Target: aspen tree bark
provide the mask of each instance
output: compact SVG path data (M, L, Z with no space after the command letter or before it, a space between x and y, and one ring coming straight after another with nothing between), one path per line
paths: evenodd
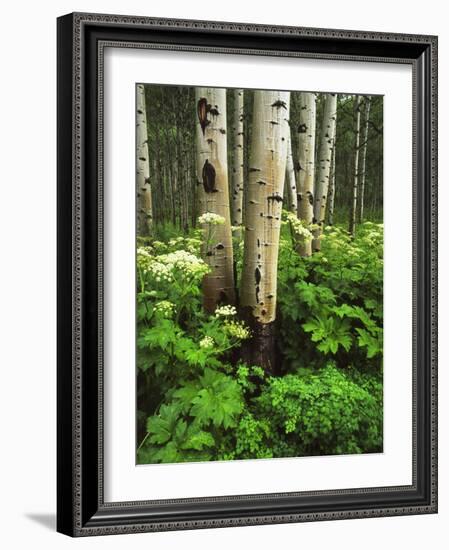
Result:
M362 142L362 146L360 164L360 189L359 212L358 220L361 224L364 219L364 204L365 192L366 170L366 160L368 140L369 128L369 121L371 101L371 97L367 96L364 102L365 106L364 111L364 130Z
M202 252L203 259L211 267L211 272L204 277L203 284L203 302L206 312L213 312L219 303L233 304L235 300L232 239L231 230L228 179L226 127L226 89L216 88L196 88L195 95L196 103L196 163L199 205L199 215L211 213L224 218L224 223L219 225L203 224L203 228L205 232L205 242Z
M318 154L318 177L314 201L314 221L319 227L314 233L314 238L312 242L312 247L313 251L319 251L321 248L321 241L319 237L321 236L325 222L327 198L329 186L329 180L336 125L337 107L337 94L326 94L325 99L323 119L321 130L320 143L320 148Z
M355 236L356 220L358 193L359 163L360 135L360 97L356 96L354 103L354 119L355 123L354 134L353 163L353 181L351 205L349 227L349 233L353 236Z
M270 373L274 373L276 369L274 326L276 315L277 283L277 272L282 205L286 167L287 162L289 92L265 91L255 91L250 152L249 175L245 201L245 227L243 269L240 290L240 303L243 315L252 330L252 339L244 346L243 355L248 364L259 365Z
M136 106L137 110L136 125L137 164L136 168L137 202L138 215L137 213L138 236L147 236L151 233L153 216L152 211L152 196L150 180L148 143L145 91L144 85L138 83L136 92L137 96Z
M289 128L287 140L287 150L286 173L286 181L288 188L289 197L290 203L290 210L296 214L297 214L297 195L296 180L294 168L294 164L292 150L291 135L290 126Z
M243 220L243 198L244 178L243 163L244 141L243 119L244 113L244 93L242 89L233 89L234 105L234 117L232 130L234 135L234 150L232 172L232 216L231 220L233 226L241 227Z
M330 177L328 197L328 224L333 226L334 220L334 214L335 192L335 188L336 174L335 169L336 147L336 143L335 141L332 153L332 159Z
M308 225L312 224L313 218L314 184L315 174L315 152L316 130L316 97L314 93L300 93L300 112L298 132L298 158L297 171L298 191L297 195L298 213L298 218ZM299 252L302 256L310 256L312 253L312 245L309 240L308 242L300 245Z

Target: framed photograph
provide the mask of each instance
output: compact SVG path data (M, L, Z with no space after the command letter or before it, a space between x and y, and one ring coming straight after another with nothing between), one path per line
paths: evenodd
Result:
M58 532L79 536L429 513L437 512L437 232L437 37L78 13L58 18Z

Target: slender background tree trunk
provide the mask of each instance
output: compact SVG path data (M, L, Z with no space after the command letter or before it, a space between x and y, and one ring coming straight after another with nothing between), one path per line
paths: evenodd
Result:
M205 244L202 251L203 258L211 268L211 272L205 276L203 283L204 306L206 311L213 312L218 304L222 303L233 304L235 300L232 239L231 231L228 181L226 125L226 90L221 88L195 88L196 106L197 179L199 194L199 214L214 213L224 218L225 223L221 225L209 225L203 226L205 233Z
M244 106L244 92L241 88L233 90L234 102L234 117L232 130L234 135L234 150L232 172L232 226L241 226L243 222L243 202L244 180L244 167L243 163L244 153L244 132L243 128Z
M296 181L292 151L291 134L291 130L289 125L288 134L286 170L286 181L288 190L289 200L289 204L290 210L296 214L297 212L297 194Z
M334 144L332 152L332 160L331 165L329 186L328 197L328 210L327 219L329 225L333 225L334 221L334 212L335 196L336 174L336 131L335 129L334 140Z
M337 94L326 94L325 99L324 112L320 140L320 147L318 155L318 177L314 200L314 218L319 227L314 233L314 238L312 244L313 251L319 251L321 247L321 242L319 238L322 233L325 222L327 198L329 186L329 180L336 125L337 105Z
M144 85L138 84L136 88L137 98L136 138L137 140L137 164L136 168L137 184L138 214L137 219L138 223L138 227L137 231L140 236L147 236L151 234L153 213L152 215L152 198L150 181L148 140L145 91Z
M359 212L358 220L361 224L364 219L364 209L365 193L366 171L366 161L367 149L369 133L369 121L371 100L371 96L366 96L364 102L365 105L364 110L364 130L362 142L362 146L360 164L360 189Z
M360 138L360 96L356 96L354 100L354 122L355 120L354 137L353 162L353 183L350 215L349 228L349 233L353 236L355 235L358 192L359 162Z
M289 92L264 91L255 91L250 155L249 176L246 196L244 250L243 270L240 291L241 306L243 315L251 327L253 337L245 347L244 359L250 364L257 364L272 374L276 369L274 322L276 315L277 281L277 272L282 206L287 157L288 117L290 96Z
M327 215L328 225L333 225L334 214L335 194L335 150L332 155L332 159L330 179L329 185L328 200L328 213Z
M297 195L298 217L309 226L313 220L313 213L315 166L316 117L316 96L312 93L300 93L300 113L298 131L298 148L297 179L298 191ZM303 256L308 256L312 255L311 241L300 245L299 253Z

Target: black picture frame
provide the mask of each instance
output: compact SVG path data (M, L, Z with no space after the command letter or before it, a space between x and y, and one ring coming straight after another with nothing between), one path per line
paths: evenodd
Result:
M60 17L57 22L58 36L57 78L58 82L58 262L58 402L57 531L72 536L80 536L292 522L428 513L437 513L437 133L437 37L431 36L305 28L76 13ZM102 225L102 58L104 43L127 47L133 46L208 51L311 57L315 58L404 63L412 65L413 72L413 334L413 484L407 486L239 496L133 502L105 503L103 496L103 439L102 286L103 282L102 259L103 230Z

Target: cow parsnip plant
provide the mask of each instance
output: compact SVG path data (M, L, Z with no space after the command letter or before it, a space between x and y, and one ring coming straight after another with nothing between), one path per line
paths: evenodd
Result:
M325 229L319 253L303 259L297 252L297 236L286 223L282 230L278 271L278 353L282 361L279 377L267 376L261 368L241 363L239 352L242 343L251 336L249 328L238 317L237 309L220 305L212 315L205 313L202 306L201 282L209 268L200 258L199 250L204 236L199 230L188 237L178 236L165 229L164 240L139 241L137 274L138 358L138 463L157 463L376 452L382 451L382 335L383 225L367 222L359 226L354 240L339 226ZM237 278L240 270L239 245L236 241Z

